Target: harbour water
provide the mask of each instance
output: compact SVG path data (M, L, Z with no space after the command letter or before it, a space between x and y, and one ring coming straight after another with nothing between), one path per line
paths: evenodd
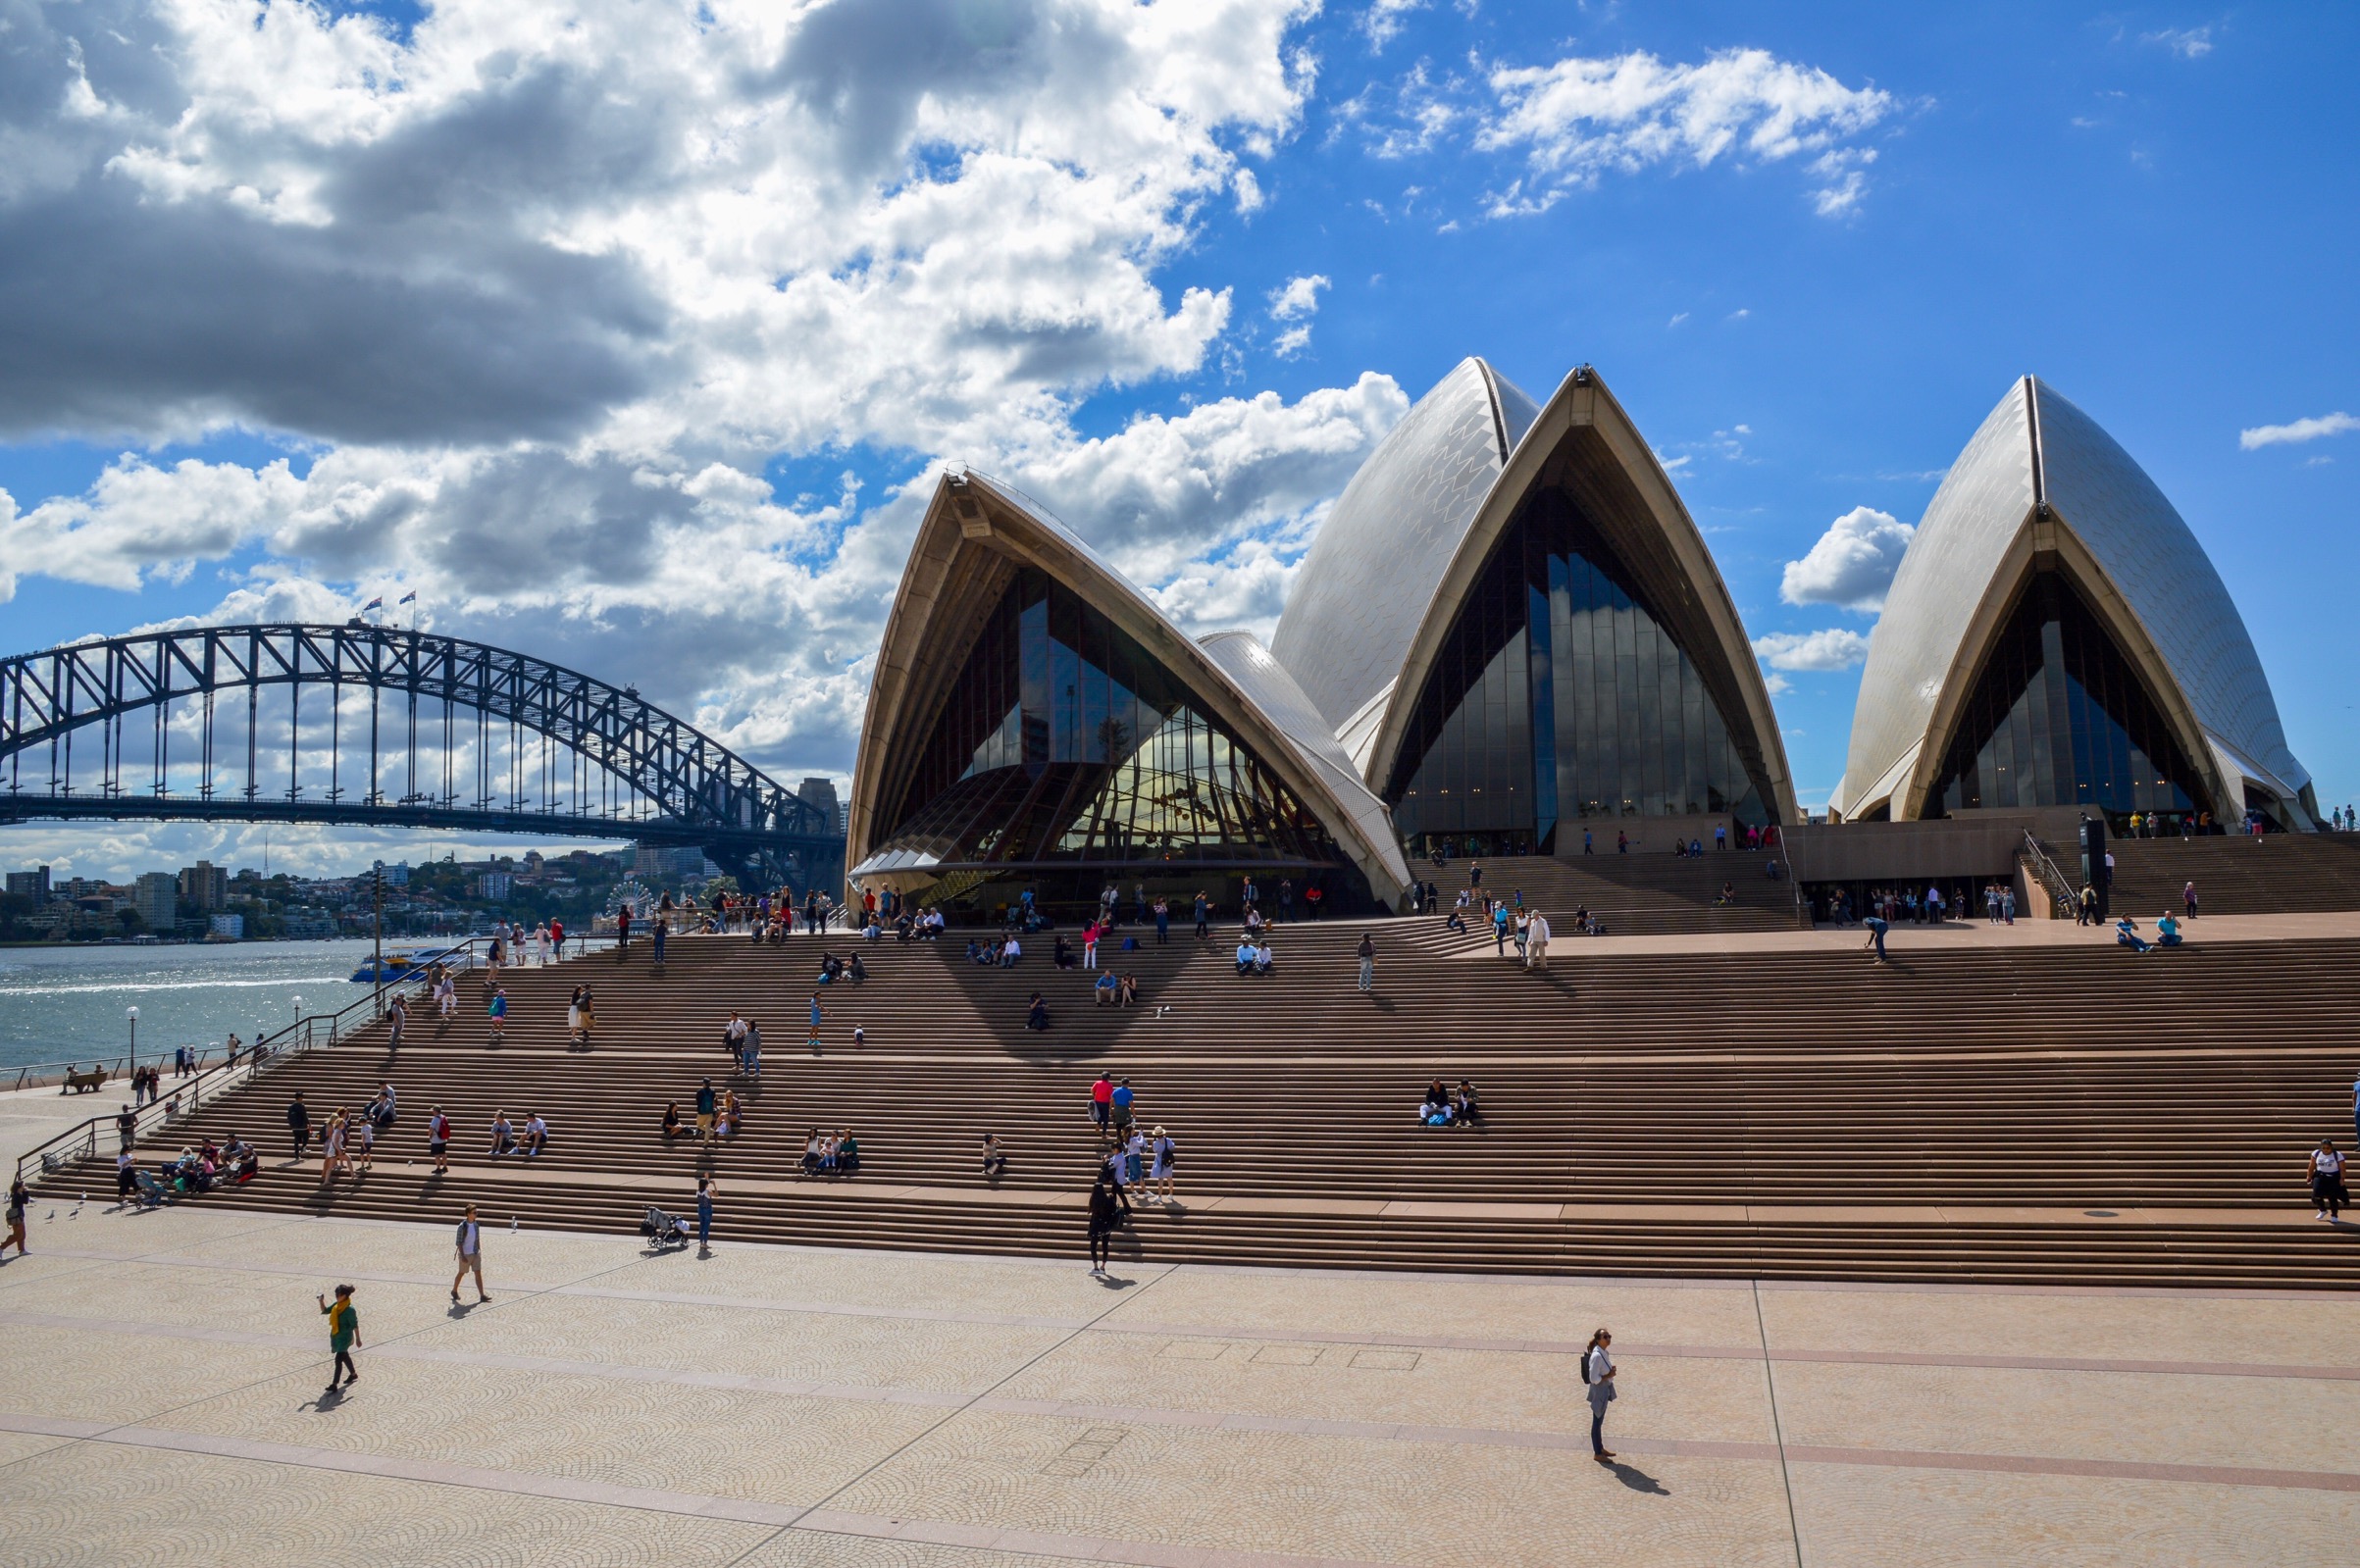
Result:
M219 1046L232 1031L247 1042L307 1013L331 1013L367 994L348 979L371 952L367 940L339 940L137 946L66 945L0 949L0 1069L14 1070L29 1063L101 1060L112 1065L128 1053L131 1037L127 1008L139 1008L136 1037L141 1060L165 1059L177 1045Z

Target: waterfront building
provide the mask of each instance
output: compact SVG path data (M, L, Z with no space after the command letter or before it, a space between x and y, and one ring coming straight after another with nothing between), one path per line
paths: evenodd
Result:
M1307 555L1271 645L1392 815L1399 835L1413 849L1568 851L1582 830L1627 833L1654 848L1723 823L1765 826L1796 820L1794 795L1773 713L1740 618L1697 529L1651 448L1594 370L1576 369L1541 406L1479 359L1468 358L1420 400L1351 481Z
M2024 378L1999 401L1948 472L1910 544L1874 631L1857 703L1844 779L1830 804L1844 820L1916 820L1981 810L2077 807L2113 816L2157 813L2167 825L2188 815L2232 828L2256 811L2283 828L2309 830L2320 816L2308 774L2289 751L2268 681L2236 606L2194 534L2146 473L2087 415L2033 377Z
M1197 889L1229 904L1252 877L1273 897L1281 881L1319 889L1331 912L1399 906L1410 874L1382 808L1286 669L1246 632L1196 641L1068 530L1013 490L970 472L943 479L921 525L878 654L848 806L850 880L989 913L1022 901L1094 906L1106 884L1119 886L1127 906L1142 885L1186 906Z
M132 907L148 930L160 934L170 934L175 928L180 878L171 872L153 872L140 875L133 885Z

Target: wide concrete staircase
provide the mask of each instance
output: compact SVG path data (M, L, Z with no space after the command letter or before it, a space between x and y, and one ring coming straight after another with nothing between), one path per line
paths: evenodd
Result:
M379 1032L288 1062L176 1126L163 1144L242 1132L272 1155L252 1187L195 1200L385 1218L450 1217L470 1199L494 1223L630 1230L647 1202L686 1208L698 1171L716 1175L726 1238L989 1252L1078 1253L1096 1145L1087 1115L1089 1082L1103 1069L1131 1079L1144 1124L1170 1127L1181 1148L1181 1206L1141 1205L1123 1239L1133 1255L1278 1263L1602 1273L2279 1286L2360 1284L2360 1238L2324 1226L2257 1225L2243 1209L2307 1210L2297 1174L2310 1143L2347 1125L2360 942L2214 943L2139 960L2104 946L1909 953L1880 971L1842 951L1619 955L1613 941L1560 940L1548 974L1530 974L1422 921L1288 927L1277 936L1278 975L1239 979L1226 950L1186 936L1105 957L1141 980L1139 1009L1095 1007L1086 974L1053 971L1038 945L1014 971L966 964L961 943L861 946L868 982L827 987L819 1051L804 1042L818 941L757 947L741 937L676 937L661 971L641 947L511 974L507 1043L488 1046L471 983L461 1022L418 1025L395 1062ZM367 1175L320 1189L316 1164L286 1165L282 1109L298 1087L316 1115L364 1101L382 1079L399 1088L403 1114ZM658 1138L659 1113L708 1076L746 1102L746 1132L714 1152ZM1433 1076L1474 1079L1489 1112L1480 1130L1425 1130L1411 1108ZM796 1166L812 1126L855 1128L865 1156L857 1178L806 1180ZM554 1146L540 1161L487 1160L486 1128L500 1109L550 1120ZM733 1008L763 1025L762 1078L734 1077L719 1039ZM565 996L584 981L594 986L601 1029L591 1051L566 1048ZM451 1175L428 1174L423 1129L438 1103L458 1128ZM1381 946L1376 991L1358 992L1352 947L1372 928ZM1008 1175L987 1185L975 1149L987 1130L1009 1144ZM1021 1028L1033 989L1053 1008L1048 1034ZM103 1188L103 1171L51 1184Z
M2360 910L2360 834L2273 834L2268 835L2111 840L2117 863L2112 907L2147 920L2163 910L2180 911L2183 885L2194 881L2203 914L2311 913Z
M1768 879L1767 868L1776 855L1737 851L1711 852L1694 859L1658 853L1615 854L1610 849L1585 857L1513 857L1483 861L1483 891L1512 902L1519 891L1526 905L1545 909L1556 929L1568 930L1567 918L1576 908L1587 908L1615 936L1792 930L1799 923L1791 882ZM1413 863L1411 873L1455 899L1457 888L1466 885L1469 862L1455 859L1440 869L1425 861ZM1724 885L1735 892L1735 903L1724 906L1718 902Z

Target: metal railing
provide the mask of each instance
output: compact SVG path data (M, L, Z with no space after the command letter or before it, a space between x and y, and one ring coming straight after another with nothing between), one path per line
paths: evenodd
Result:
M2078 895L2071 880L2048 854L2044 846L2027 828L2023 835L2023 853L2042 885L2050 891L2056 903L2059 918L2069 918L2078 909Z
M250 1081L267 1067L332 1045L382 1019L395 996L425 992L431 971L425 967L370 988L370 994L333 1013L311 1014L258 1039L235 1058L176 1081L153 1101L132 1110L134 1147L144 1133L196 1110L201 1104ZM16 1172L21 1181L29 1166L42 1175L53 1175L98 1156L100 1138L119 1133L118 1114L94 1116L49 1138L18 1158ZM436 962L464 973L477 968L487 955L489 938L473 936L438 953ZM567 945L581 954L613 947L612 938L579 938L569 933Z

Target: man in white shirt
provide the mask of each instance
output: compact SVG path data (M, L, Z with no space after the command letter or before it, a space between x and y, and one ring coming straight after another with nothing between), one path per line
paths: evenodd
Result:
M1530 916L1526 934L1525 968L1546 972L1551 928L1544 915L1535 910Z
M489 1300L484 1285L482 1269L481 1236L474 1204L467 1205L464 1219L457 1228L456 1240L458 1269L454 1276L450 1295L454 1304L460 1300L458 1285L472 1272L479 1294L479 1303Z

